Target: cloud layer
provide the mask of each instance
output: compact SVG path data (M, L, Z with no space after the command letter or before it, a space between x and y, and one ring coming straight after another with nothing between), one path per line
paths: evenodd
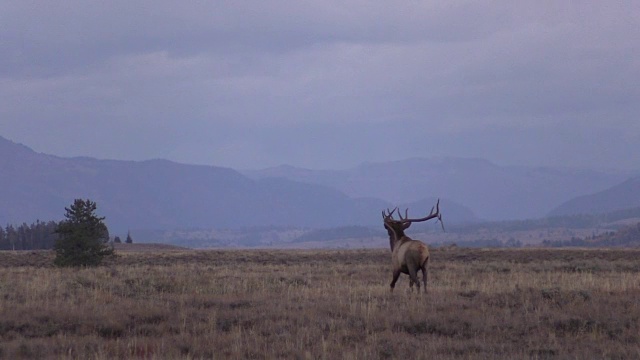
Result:
M313 168L347 167L363 161L389 160L414 156L477 156L503 163L592 167L636 168L640 160L640 89L640 6L633 1L610 3L592 1L575 4L552 2L409 2L391 5L387 2L275 1L192 3L162 1L110 2L65 1L50 3L0 1L0 135L49 153L123 159L167 158L183 162L254 168L286 163Z

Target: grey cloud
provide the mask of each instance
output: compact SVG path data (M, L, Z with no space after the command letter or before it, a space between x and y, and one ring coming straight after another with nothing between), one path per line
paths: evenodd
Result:
M131 2L125 1L95 2L79 1L62 1L53 3L6 3L0 19L4 25L2 46L5 54L3 68L12 65L13 70L40 71L44 74L93 64L115 55L162 51L183 55L207 52L218 52L235 55L288 51L320 43L347 42L353 43L442 41L475 39L494 30L501 19L492 8L477 6L429 6L418 4L397 4L389 7L386 3L360 2L319 2L296 3L277 1L182 3L162 1ZM478 12L487 16L485 21L479 21Z
M312 167L344 166L361 161L435 155L483 155L495 161L549 164L615 164L628 168L635 156L620 157L640 147L638 119L639 39L639 6L632 2L570 4L554 2L502 2L487 4L452 2L438 4L423 2L389 5L385 2L287 2L273 1L194 3L160 1L138 2L94 2L66 1L52 3L0 2L0 134L43 151L59 154L136 159L166 157L186 162L256 167L288 163ZM578 129L585 141L572 140L573 148L563 150L562 139ZM598 134L612 142L623 133L627 137L602 151L589 146L605 147Z

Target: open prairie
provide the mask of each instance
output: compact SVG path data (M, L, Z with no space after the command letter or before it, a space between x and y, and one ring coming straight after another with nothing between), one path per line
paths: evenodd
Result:
M392 273L388 249L356 250L304 250L162 251L118 252L118 257L97 268L70 269L52 267L52 252L0 252L0 358L110 359L115 358L172 359L229 358L372 359L569 358L598 358L621 359L640 358L640 250L603 249L481 249L445 248L432 250L428 295L410 293L407 276L403 274L393 294L388 291Z

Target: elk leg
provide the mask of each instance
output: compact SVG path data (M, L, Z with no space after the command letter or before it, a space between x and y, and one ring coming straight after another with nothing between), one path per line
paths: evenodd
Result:
M427 287L428 269L428 265L429 257L427 257L422 264L421 267L422 272L423 276L424 289L425 295L427 292Z
M398 270L394 270L393 273L393 277L392 281L390 285L390 291L393 292L393 290L398 279L400 275L400 271Z
M414 285L414 282L417 287L418 293L420 292L420 284L417 277L417 270L415 267L411 266L408 267L408 268L410 279L410 287L413 291L413 283Z
M428 272L426 264L422 268L423 279L424 289L425 295L427 292L427 282Z

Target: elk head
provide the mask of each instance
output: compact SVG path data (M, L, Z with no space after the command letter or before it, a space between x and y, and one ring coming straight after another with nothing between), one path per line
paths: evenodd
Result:
M387 229L390 240L390 246L392 251L396 241L405 237L404 230L410 227L413 222L423 222L435 218L439 221L444 232L444 226L439 208L439 198L436 204L427 216L421 218L411 219L408 216L408 207L405 211L404 218L401 213L401 212L397 207L392 210L387 209L385 213L383 209L382 214L385 229ZM394 219L393 215L397 210L398 220Z

